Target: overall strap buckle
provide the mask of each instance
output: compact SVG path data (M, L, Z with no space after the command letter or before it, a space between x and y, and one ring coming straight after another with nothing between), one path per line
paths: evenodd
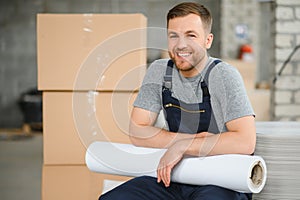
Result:
M174 64L172 60L170 59L168 62L166 72L164 76L164 80L163 85L165 88L170 89L172 88L172 80L173 66Z

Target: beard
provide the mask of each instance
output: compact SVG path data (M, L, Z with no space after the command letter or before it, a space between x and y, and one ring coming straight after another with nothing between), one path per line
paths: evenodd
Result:
M187 76L189 76L198 72L204 67L201 65L206 63L202 63L205 58L206 57L207 57L206 49L202 46L197 44L198 45L191 45L191 47L183 48L176 48L173 50L169 51L169 55L175 64L177 69L183 73Z
M182 57L177 56L176 54L171 54L173 53L169 52L169 55L171 59L172 59L175 64L176 68L180 71L186 72L191 71L195 68L195 64L194 66L189 60Z
M187 61L183 61L179 60L179 62L175 57L173 60L178 70L185 72L191 71L196 67L194 66L190 63Z

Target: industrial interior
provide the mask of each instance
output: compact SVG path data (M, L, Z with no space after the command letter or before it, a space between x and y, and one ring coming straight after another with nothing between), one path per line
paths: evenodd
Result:
M174 5L185 1L173 0L166 1L160 0L90 0L1 0L0 5L0 168L0 199L7 200L28 199L33 200L98 199L99 195L127 180L131 177L97 173L89 171L85 162L85 154L89 145L94 141L102 140L123 143L130 143L126 134L120 134L128 131L130 111L148 66L156 59L168 58L166 34L166 13ZM265 178L266 183L261 192L253 195L253 199L299 199L300 153L299 147L300 137L300 0L196 0L209 8L214 19L212 30L214 37L213 45L208 51L210 56L217 57L237 68L242 76L249 99L254 109L257 132L257 141L255 154L263 157L266 162L267 174L261 176L264 166L257 163L254 174L260 173L261 179L257 180L251 175L254 184L259 184ZM103 137L99 132L105 133Z

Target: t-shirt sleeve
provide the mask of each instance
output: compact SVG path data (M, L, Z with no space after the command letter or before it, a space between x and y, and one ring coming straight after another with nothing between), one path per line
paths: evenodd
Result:
M255 115L250 101L247 94L242 77L237 69L227 64L226 64L219 67L215 67L212 71L212 74L214 70L215 75L208 77L212 80L209 80L209 87L210 87L209 91L212 91L212 95L218 102L216 106L220 108L221 113L214 113L217 115L221 115L225 123L232 120L245 116L251 115Z
M162 84L163 80L164 72L166 68L166 62L162 61L154 61L149 67L143 80L142 86L141 86L137 97L133 105L134 107L138 107L152 112L159 113L161 109L161 100Z

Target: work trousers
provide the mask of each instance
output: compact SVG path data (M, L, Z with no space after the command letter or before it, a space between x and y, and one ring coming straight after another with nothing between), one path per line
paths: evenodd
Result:
M99 200L248 200L252 198L247 194L241 193L224 188L212 185L199 186L184 184L176 183L172 182L169 187L165 187L163 183L157 183L157 179L153 177L146 176L142 176L130 180L108 192L99 197Z

